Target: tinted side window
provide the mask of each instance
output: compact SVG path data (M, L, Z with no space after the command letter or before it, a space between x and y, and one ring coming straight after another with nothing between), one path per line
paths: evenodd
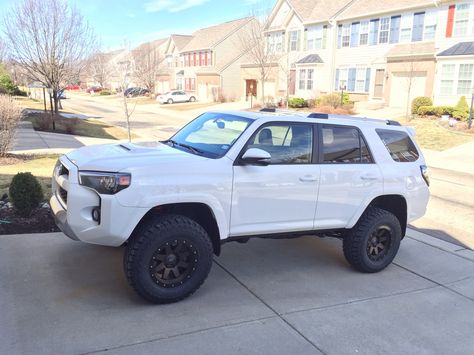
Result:
M323 150L323 163L372 163L373 161L364 139L360 134L358 129L353 127L339 126L323 126L322 130Z
M390 130L376 129L377 133L383 142L390 154L393 160L399 162L412 162L418 160L419 154L414 144L406 132Z
M267 151L271 156L271 164L304 164L312 162L313 142L313 129L312 125L306 124L288 124L274 124L260 127L248 143L247 148L258 148Z

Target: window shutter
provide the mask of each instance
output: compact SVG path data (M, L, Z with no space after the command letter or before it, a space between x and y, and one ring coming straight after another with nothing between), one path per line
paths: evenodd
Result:
M337 91L339 90L339 76L340 70L338 69L336 69L335 83L335 87L334 90Z
M359 44L359 38L360 22L355 22L357 23L352 23L351 28L351 32L350 47L357 47Z
M303 48L306 52L307 48L307 34L308 30L306 27L304 30Z
M400 16L395 16L391 17L390 30L390 40L389 38L390 43L399 43L400 27L401 16L399 15Z
M378 32L379 24L379 20L380 19L370 20L369 42L369 44L372 45L376 45L378 42Z
M414 14L414 18L412 34L412 41L422 41L423 37L424 21L425 13L423 12L421 13L416 13Z
M339 25L338 28L338 42L337 47L340 48L342 47L342 25Z
M288 31L287 34L287 52L290 52L290 44L291 38L290 31Z
M450 5L448 11L448 15L446 33L446 37L448 38L452 37L454 20L455 9L456 5Z
M296 50L299 51L300 51L301 45L301 32L299 29L297 32L297 46Z
M372 69L368 68L366 70L366 75L365 88L365 92L369 93L370 82L371 70Z
M327 34L327 29L328 29L327 25L324 25L323 28L323 33L322 44L322 48L324 49L326 48Z
M356 71L356 68L350 68L348 74L348 91L349 91L353 92L355 89Z

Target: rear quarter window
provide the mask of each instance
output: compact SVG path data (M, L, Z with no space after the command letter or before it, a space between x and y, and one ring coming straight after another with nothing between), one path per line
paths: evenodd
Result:
M419 157L419 153L416 148L413 142L407 133L402 131L388 130L382 129L376 129L377 133L387 149L393 160L397 162L412 162L416 161Z

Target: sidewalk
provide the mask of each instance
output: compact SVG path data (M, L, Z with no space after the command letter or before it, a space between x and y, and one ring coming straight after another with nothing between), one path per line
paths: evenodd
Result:
M381 273L365 274L353 271L344 259L339 239L308 237L284 240L251 240L247 244L229 243L224 246L220 257L216 257L208 280L194 295L179 303L167 305L150 305L137 296L127 284L122 271L122 248L108 248L73 242L60 233L0 236L0 354L148 354L152 353L195 354L383 354L470 354L474 346L474 259L472 251L462 250L457 246L409 230L394 263Z

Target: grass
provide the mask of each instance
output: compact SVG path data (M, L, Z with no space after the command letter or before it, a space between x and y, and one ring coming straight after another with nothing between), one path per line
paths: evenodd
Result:
M439 119L421 118L418 117L408 120L404 117L398 120L401 124L412 127L416 129L416 140L421 147L425 149L429 149L438 151L442 151L474 140L474 129L472 133L465 133L457 131L453 129L443 127L439 122Z
M8 158L0 158L0 164L2 167L0 175L0 196L8 192L9 186L14 175L20 172L29 172L38 178L43 189L45 197L49 199L51 195L51 178L55 164L59 156L59 155L26 156L22 155L21 154L17 156L11 156Z
M112 126L95 119L77 119L75 125L74 124L72 134L80 136L111 139L124 139L128 138L126 130L120 127ZM67 127L71 122L71 118L55 118L56 129L54 132L51 128L41 127L40 120L49 120L50 118L49 114L44 115L44 113L30 113L24 119L33 123L33 127L37 130L52 132L57 133L70 134Z

